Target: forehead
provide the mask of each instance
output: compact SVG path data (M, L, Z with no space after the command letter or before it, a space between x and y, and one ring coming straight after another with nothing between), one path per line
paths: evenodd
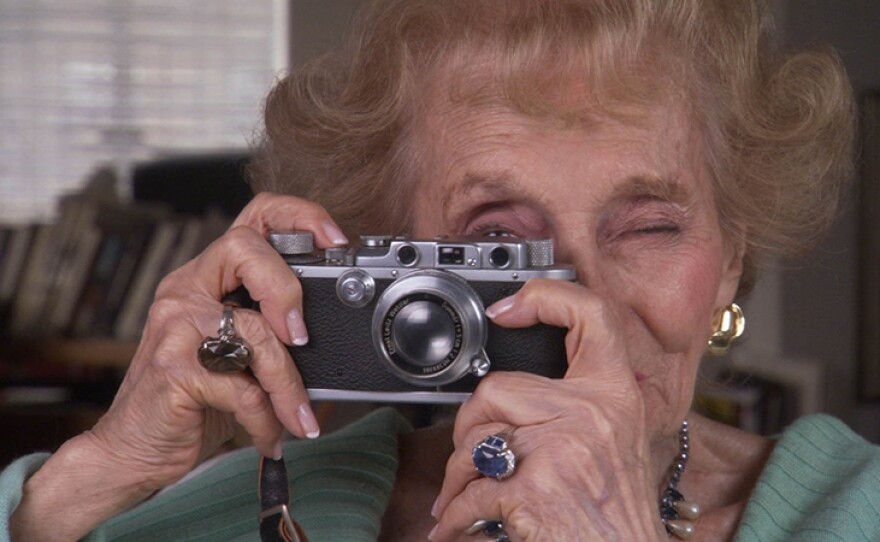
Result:
M509 62L491 50L459 48L458 53L446 56L420 77L422 92L417 99L414 133L433 139L442 135L452 148L456 142L469 146L469 135L481 138L529 135L535 138L549 133L574 135L576 139L620 136L647 137L671 130L686 138L695 126L692 96L688 87L679 83L680 73L676 69L660 70L659 64L631 63L626 67L608 65L600 77L595 74L600 70L591 67L589 74L581 65L569 64L567 71L560 68L527 69L522 62Z
M659 95L654 103L629 108L626 115L609 115L604 108L586 108L576 117L526 115L500 100L462 101L435 92L412 135L419 153L418 190L413 190L414 231L424 235L457 232L476 211L506 202L518 202L536 210L550 223L591 224L619 202L652 199L670 200L687 208L714 213L714 195L698 129L691 116L687 101Z
M529 116L498 100L463 102L442 98L429 105L416 133L424 152L425 173L435 182L457 191L482 183L487 186L510 185L508 181L526 178L531 182L551 186L561 178L576 178L584 182L601 180L606 184L633 178L656 179L706 180L700 171L704 165L699 134L685 101L659 100L654 104L630 107L625 115L613 115L601 110L585 110L576 117L556 116Z

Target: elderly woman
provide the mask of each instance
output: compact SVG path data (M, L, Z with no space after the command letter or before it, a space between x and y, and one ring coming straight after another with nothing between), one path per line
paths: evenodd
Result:
M245 428L262 456L284 458L292 477L292 513L311 540L665 540L670 536L700 540L880 540L880 452L831 417L806 417L773 441L716 424L689 411L701 359L708 348L724 350L741 331L742 317L734 302L752 288L758 263L770 253L792 253L827 225L849 170L854 126L849 86L835 56L822 52L776 55L760 3L749 0L386 0L367 9L348 54L323 60L281 81L267 98L264 137L254 161L255 198L223 237L161 284L138 351L113 406L92 431L70 440L53 455L24 458L3 473L6 517L12 540L74 540L87 535L134 540L257 538L256 451L236 452L170 488L228 438L234 419ZM283 430L312 440L320 430L296 367L296 348L309 342L309 316L301 284L266 239L272 230L310 230L319 249L341 247L358 233L406 234L424 239L440 235L492 235L553 240L557 259L575 268L577 281L537 279L484 309L498 328L525 328L541 323L566 329L567 370L561 379L517 371L490 371L448 425L414 431L386 408L335 434L315 440L284 441ZM205 369L196 357L205 336L214 336L221 313L230 341L253 348L250 370L220 374ZM243 285L261 310L223 311L222 298ZM482 453L491 461L516 459L494 472L474 461Z

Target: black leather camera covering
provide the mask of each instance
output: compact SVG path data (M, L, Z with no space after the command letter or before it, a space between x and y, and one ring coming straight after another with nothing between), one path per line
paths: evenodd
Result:
M480 379L469 375L455 383L440 387L422 387L403 382L386 369L386 362L379 359L374 347L371 327L376 301L390 284L391 280L377 280L375 299L363 308L351 308L341 303L336 296L336 278L302 278L304 294L304 316L309 332L309 343L301 347L291 347L290 351L307 387L344 390L398 392L417 391L472 391ZM544 325L538 325L521 329L502 328L489 322L487 353L492 363L492 370L523 371L550 377L562 377L567 368L564 340L566 329ZM514 293L521 287L521 283L471 281L470 285L478 294L486 306Z

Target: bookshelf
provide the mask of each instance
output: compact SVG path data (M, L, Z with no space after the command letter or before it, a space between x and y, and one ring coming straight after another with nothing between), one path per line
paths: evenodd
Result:
M65 195L58 201L56 217L49 222L0 224L0 335L4 348L0 350L0 425L12 438L4 445L0 458L5 462L23 453L41 449L49 451L68 438L91 427L108 406L136 350L156 288L163 277L192 258L224 232L247 199L242 171L247 159L242 154L227 154L159 159L134 168L134 201L118 196L117 179L105 169L98 169L78 192Z
M120 340L109 338L86 338L84 339L55 339L27 345L21 348L29 352L30 362L53 363L80 369L103 369L124 372L127 368L137 348L137 342Z
M770 435L778 433L797 417L822 411L825 405L824 370L822 363L816 360L787 357L775 355L752 348L745 347L728 358L704 362L702 378L697 387L694 403L695 409L709 417L759 434Z

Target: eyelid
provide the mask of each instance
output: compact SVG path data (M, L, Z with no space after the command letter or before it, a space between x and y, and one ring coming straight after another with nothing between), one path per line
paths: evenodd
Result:
M501 231L520 238L535 238L547 235L548 224L544 213L529 202L502 201L504 202L494 202L477 207L471 212L461 228L462 232L472 235L483 234L493 231Z
M515 237L522 237L522 235L517 233L512 227L495 222L486 222L488 223L480 224L477 227L469 226L466 233L469 235L482 236L492 235L495 233L501 233Z
M606 238L612 239L632 234L639 234L674 233L680 231L684 225L686 217L686 211L676 204L665 200L650 198L629 202L619 208L613 210L603 222L602 229L605 233Z

